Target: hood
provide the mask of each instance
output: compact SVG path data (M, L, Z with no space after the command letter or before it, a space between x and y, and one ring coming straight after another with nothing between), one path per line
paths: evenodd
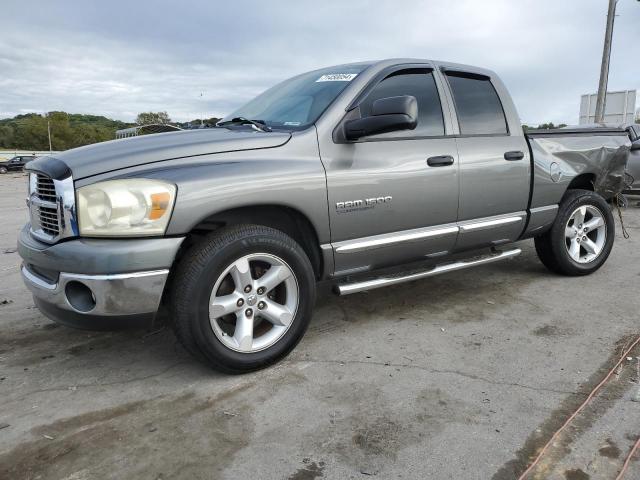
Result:
M52 156L61 161L70 169L75 180L115 170L171 159L218 153L278 147L285 144L291 137L291 133L279 132L261 132L250 130L232 130L224 128L213 128L191 131L182 131L148 135L99 143L66 151ZM50 161L50 156L29 163L29 170L48 170L40 167L39 163Z

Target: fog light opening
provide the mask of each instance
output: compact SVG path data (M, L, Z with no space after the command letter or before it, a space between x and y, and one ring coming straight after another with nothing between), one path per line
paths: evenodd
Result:
M89 287L77 281L69 281L65 287L65 293L68 303L77 311L85 313L94 309L96 305L95 296Z

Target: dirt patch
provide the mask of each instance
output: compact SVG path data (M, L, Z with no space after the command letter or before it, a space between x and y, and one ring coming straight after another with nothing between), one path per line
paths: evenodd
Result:
M70 343L74 340L87 340L87 332L65 328L60 329L58 325L53 323L41 325L31 325L27 328L22 328L17 331L0 331L0 344L7 345L12 348L21 349L27 348L32 349L37 349L44 343Z
M304 458L303 461L304 466L299 469L289 477L288 476L288 480L314 480L323 477L325 463L321 461L317 463L314 461L312 461L308 458Z
M61 325L56 323L51 323L47 324L46 323L43 327L42 325L42 330L53 330L57 329L61 327Z
M127 471L132 478L174 478L178 475L185 478L216 478L232 461L235 453L247 444L253 429L250 415L251 405L239 398L241 393L253 387L249 382L215 397L201 398L190 392L175 397L163 396L147 400L127 403L111 408L89 412L35 428L32 432L34 439L18 445L12 450L0 456L0 478L64 478L82 473L82 478L118 478L118 471ZM190 445L190 454L185 457L177 457L171 453L176 444Z
M600 455L611 459L617 459L621 456L621 451L613 440L607 439L605 445L599 449Z
M54 323L32 325L29 329L22 328L18 331L0 331L0 344L9 354L4 360L6 366L31 367L41 364L43 360L49 359L48 355L55 354L56 361L64 361L68 360L77 361L82 358L94 360L101 355L120 356L120 352L137 351L151 351L156 346L162 344L167 346L164 352L170 351L175 340L171 332L167 331L151 337L144 337L144 330L134 330L103 332L90 332L68 328Z
M87 353L92 350L94 350L92 346L88 344L78 344L80 345L75 345L67 349L67 353L72 356L78 356Z
M566 470L564 475L565 475L566 480L588 480L590 479L590 475L589 475L579 468L577 469Z
M313 451L324 453L363 475L376 475L380 478L385 478L388 468L396 462L401 451L414 445L421 444L441 434L445 428L453 423L471 425L481 423L484 414L479 406L465 399L453 397L438 388L423 388L406 400L407 404L399 410L395 399L391 400L378 385L364 382L351 384L348 389L336 382L331 389L323 391L323 401L329 404L330 418L328 424L313 437L318 439Z
M561 404L527 439L523 447L516 452L516 457L508 462L493 476L491 480L512 480L520 475L537 455L540 450L573 412L577 409L591 391L604 377L619 359L621 354L635 339L637 335L628 335L617 342L614 351L595 373L580 387L578 392L568 396ZM623 363L618 376L612 377L592 400L589 404L564 432L547 452L530 477L534 479L545 479L557 463L571 451L570 445L594 424L596 419L613 406L615 400L620 399L629 388L633 385L630 380L634 377L634 368ZM640 346L638 346L628 355L635 356L640 355Z
M533 334L537 336L550 337L559 335L561 333L560 329L556 326L552 325L546 325L533 330Z
M571 331L565 328L563 329L556 325L550 325L548 324L537 328L532 332L534 336L543 337L548 337L548 338L566 335L573 333Z
M365 454L375 456L383 454L388 451L397 451L396 445L401 428L399 424L393 421L386 419L376 419L375 421L367 425L358 428L352 438L353 444Z

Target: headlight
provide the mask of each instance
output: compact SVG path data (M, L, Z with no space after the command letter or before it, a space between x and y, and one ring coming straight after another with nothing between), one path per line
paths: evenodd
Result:
M146 179L123 179L102 182L82 187L77 190L78 207L77 209L80 234L87 236L124 236L163 235L168 224L175 199L176 186L163 181Z

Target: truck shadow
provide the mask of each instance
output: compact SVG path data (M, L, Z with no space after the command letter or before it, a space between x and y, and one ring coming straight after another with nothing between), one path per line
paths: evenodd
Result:
M524 253L515 259L418 281L343 297L335 296L326 285L320 286L313 318L305 341L312 341L320 335L339 328L348 330L348 326L368 322L414 320L429 322L431 317L446 315L447 321L455 323L480 322L490 317L498 309L515 302L524 302L544 314L544 310L521 292L530 283L548 277L550 282L562 280L546 270L538 261L531 242L521 245ZM58 368L82 370L86 362L100 365L112 371L126 370L134 376L136 372L157 371L182 363L197 376L212 377L220 374L202 365L183 349L167 324L160 324L153 330L125 330L109 332L93 332L73 329L50 322L36 310L30 308L31 322L18 330L0 332L0 352L7 367L22 368L25 373L32 368Z
M312 321L311 332L324 332L345 323L361 323L371 321L373 317L383 321L408 319L428 321L430 316L439 316L445 313L448 321L458 323L483 321L500 308L515 302L526 302L533 308L543 309L522 294L523 289L531 283L548 277L549 281L561 281L559 276L549 273L537 258L531 242L519 245L523 249L523 253L514 259L388 287L342 297L334 296L326 286L319 294L314 320Z

